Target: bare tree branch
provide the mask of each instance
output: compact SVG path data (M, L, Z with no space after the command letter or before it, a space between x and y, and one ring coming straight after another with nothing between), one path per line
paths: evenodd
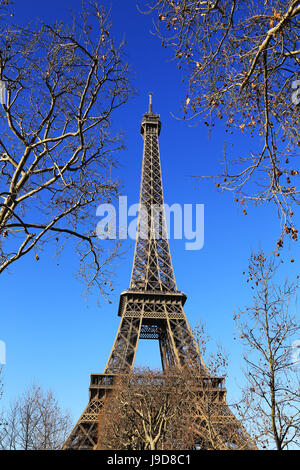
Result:
M174 52L174 59L188 81L185 102L183 109L183 119L201 121L212 130L218 119L224 120L228 135L240 132L253 138L253 151L248 154L240 150L238 156L233 158L225 154L224 170L214 177L218 188L222 191L232 191L235 201L241 205L245 216L247 202L258 204L273 202L281 221L280 241L287 234L295 241L297 237L293 220L294 210L299 204L298 176L299 172L297 160L300 145L299 128L300 83L299 78L299 27L300 7L299 0L238 1L226 0L211 1L189 0L149 0L149 9L145 13L154 12L155 33L161 40L164 47L170 46Z
M0 273L13 263L32 250L36 251L56 234L56 245L61 249L66 236L79 241L78 250L83 263L79 273L90 287L94 283L104 295L110 285L108 269L103 269L116 253L118 243L106 254L95 235L97 204L110 201L118 195L119 182L110 176L116 162L113 154L123 148L121 136L112 130L111 119L116 110L127 101L130 91L128 80L128 68L122 57L123 44L116 46L111 36L111 25L107 13L94 2L85 1L81 12L73 17L71 25L60 23L52 25L40 23L26 27L0 23L0 80L5 83L8 100L1 105L0 114L1 137L0 142Z

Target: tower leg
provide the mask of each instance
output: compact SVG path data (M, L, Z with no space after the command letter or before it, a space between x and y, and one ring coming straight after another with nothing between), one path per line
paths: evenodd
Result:
M120 325L112 350L105 369L105 374L113 374L130 370L134 363L142 322L142 317L129 317L123 316Z
M103 405L103 399L95 398L89 402L83 413L74 427L63 447L63 450L91 450L95 449L97 444L97 440L98 418L100 410Z

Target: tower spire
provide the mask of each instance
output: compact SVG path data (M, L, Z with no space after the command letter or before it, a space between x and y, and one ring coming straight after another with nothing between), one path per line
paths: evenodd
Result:
M139 200L140 206L138 221L136 241L132 273L130 285L130 289L136 291L147 291L176 292L177 290L169 246L165 213L159 147L159 138L161 126L159 115L152 112L152 95L150 92L149 97L149 113L144 114L141 125L141 133L144 141L140 196Z
M149 114L153 114L152 107L152 92L149 92L149 111L148 109Z

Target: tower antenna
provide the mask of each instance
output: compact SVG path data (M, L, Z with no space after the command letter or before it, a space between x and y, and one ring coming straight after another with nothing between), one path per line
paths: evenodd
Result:
M149 111L147 111L151 114L153 113L152 108L152 92L149 92Z

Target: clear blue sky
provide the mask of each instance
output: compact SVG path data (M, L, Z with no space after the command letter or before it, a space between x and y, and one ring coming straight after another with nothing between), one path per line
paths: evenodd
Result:
M133 72L133 86L138 93L115 116L114 125L125 132L126 148L118 157L120 164L118 172L124 184L123 194L128 195L129 203L137 203L142 159L142 139L139 133L140 121L147 108L148 92L152 90L154 112L160 113L162 124L160 143L165 200L168 204L205 203L205 244L201 251L185 251L184 240L171 241L171 251L178 288L188 295L185 310L192 327L200 320L204 322L210 335L223 345L230 355L229 378L227 382L229 396L236 394L241 377L241 350L234 338L233 311L248 304L251 296L241 272L246 270L251 250L260 247L271 252L277 239L279 227L274 208L248 208L246 217L235 204L231 194L219 194L209 180L196 185L191 175L211 175L221 170L218 162L222 161L224 141L236 157L241 148L251 150L251 144L247 138L239 134L228 137L221 124L216 126L210 139L204 124L194 127L173 118L171 113L178 114L185 95L180 73L170 58L170 52L162 48L158 39L151 34L152 16L141 15L136 8L136 0L114 0L103 4L112 6L111 12L114 34L119 39L125 38L127 58ZM4 404L34 381L46 388L54 389L63 407L69 408L76 420L87 404L90 373L102 372L111 349L119 322L117 314L119 293L129 286L134 244L130 241L124 244L128 251L118 263L114 281L115 295L111 297L112 304L106 304L94 294L85 301L81 294L85 288L75 279L77 260L72 245L68 245L60 261L53 260L54 250L50 246L40 254L40 262L36 261L32 253L12 266L9 272L1 276L0 337L7 344L7 363L4 368L5 384ZM80 7L81 0L53 0L49 2L15 0L15 22L24 21L39 17L49 22L67 18L69 5L75 10ZM140 342L136 364L140 365L159 366L158 346L153 342ZM287 251L281 275L292 277L297 274L299 250L295 243L292 252ZM295 263L288 262L291 257L295 258Z

